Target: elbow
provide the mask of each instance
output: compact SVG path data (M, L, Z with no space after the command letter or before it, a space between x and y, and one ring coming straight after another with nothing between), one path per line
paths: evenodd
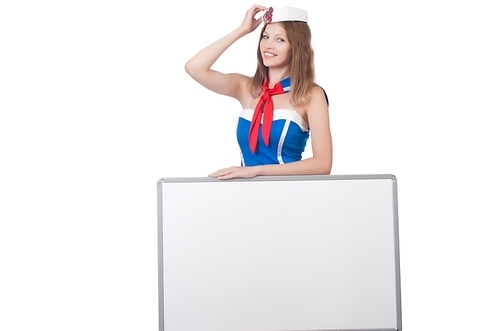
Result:
M200 72L200 65L196 62L194 58L192 58L186 62L184 66L185 71L192 77L194 78L196 75L196 73Z
M305 173L305 174L314 175L331 175L332 163L326 160L320 160L322 161L317 160L317 162L309 167L308 168Z
M191 62L192 61L188 61L184 66L185 71L191 76L193 76L193 72L194 72L193 66Z
M330 175L331 173L331 168L328 170L324 169L326 170L323 171L318 174L322 175Z
M205 71L204 69L191 60L190 59L184 66L184 68L188 75L197 81L199 81L199 80L201 76Z
M321 175L329 175L331 174L332 166L331 164L327 165L326 164L323 166L319 168L321 169L318 169L318 174Z
M332 161L330 157L329 159L325 160L319 164L318 169L317 167L318 173L316 174L323 175L329 175L331 174L332 166Z

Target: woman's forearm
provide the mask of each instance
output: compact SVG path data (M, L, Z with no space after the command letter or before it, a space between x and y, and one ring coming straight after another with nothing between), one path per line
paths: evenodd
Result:
M283 164L278 164L264 165L258 166L257 173L260 176L285 175L320 175L325 174L327 175L331 173L332 166L332 162L331 158L326 158L312 157L307 159L302 160Z

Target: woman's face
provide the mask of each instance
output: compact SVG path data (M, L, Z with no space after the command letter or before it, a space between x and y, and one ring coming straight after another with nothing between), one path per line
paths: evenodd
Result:
M260 50L264 65L269 68L288 67L292 57L291 45L287 37L285 29L278 23L272 23L267 25L260 42Z

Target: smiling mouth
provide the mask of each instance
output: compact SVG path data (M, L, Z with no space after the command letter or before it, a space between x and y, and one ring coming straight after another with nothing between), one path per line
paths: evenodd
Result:
M274 57L277 55L272 53L266 52L263 53L264 57Z

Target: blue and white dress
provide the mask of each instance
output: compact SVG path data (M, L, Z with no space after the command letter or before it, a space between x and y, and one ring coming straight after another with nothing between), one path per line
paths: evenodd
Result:
M274 109L269 145L266 146L262 137L262 125L260 126L257 145L255 153L251 153L249 142L249 132L254 110L252 109L243 109L238 119L237 126L237 139L241 153L241 166L251 166L271 164L282 164L301 160L308 139L310 135L309 129L306 122L295 110L283 109Z

